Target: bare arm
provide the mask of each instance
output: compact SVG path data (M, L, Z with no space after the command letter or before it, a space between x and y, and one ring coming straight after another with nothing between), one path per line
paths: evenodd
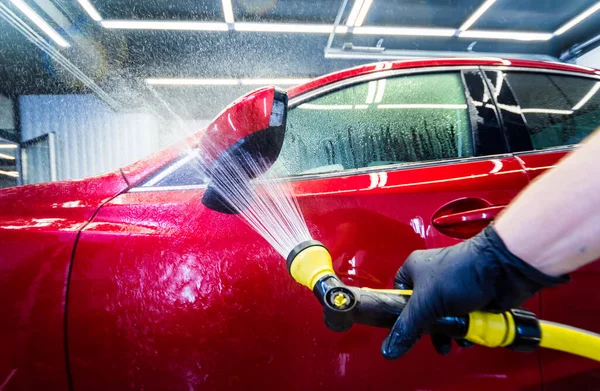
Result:
M553 169L538 178L515 199L495 223L496 230L510 251L528 263L549 275L562 275L600 258L600 130L598 130L578 148L564 159Z

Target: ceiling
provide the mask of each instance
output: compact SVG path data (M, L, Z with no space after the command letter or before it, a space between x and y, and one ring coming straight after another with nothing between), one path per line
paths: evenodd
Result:
M233 99L256 86L147 86L145 78L209 78L213 79L272 78L303 78L312 77L373 60L369 59L325 59L324 52L328 37L327 33L269 32L240 32L231 24L224 27L225 31L202 31L109 29L94 21L76 0L23 0L72 45L62 49L49 40L63 58L69 60L99 88L115 100L118 109L148 108L189 118L210 118ZM339 33L333 43L333 48L340 48L345 41L357 46L375 46L380 39L387 50L447 51L465 52L470 49L476 52L491 53L540 54L557 57L576 43L580 43L599 33L600 10L564 33L544 41L466 38L461 36L433 37L408 35L396 36L381 34L347 36ZM33 44L4 19L0 18L0 92L6 95L79 93L90 90L90 86L71 74L50 55ZM473 31L488 30L551 33L596 3L590 0L543 0L539 1L497 0L468 29ZM485 0L373 0L362 26L404 27L457 29L483 4ZM103 20L218 22L223 25L226 17L221 1L175 0L168 1L112 0L89 0ZM264 23L333 25L343 0L232 0L234 23ZM4 5L45 37L43 33L24 16L11 0L0 0ZM342 26L348 19L354 0L349 0L341 19Z

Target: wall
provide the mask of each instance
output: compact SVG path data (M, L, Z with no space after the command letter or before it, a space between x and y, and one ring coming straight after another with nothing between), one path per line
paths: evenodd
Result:
M152 153L160 149L159 134L159 121L149 114L143 113L125 113L115 112L93 95L31 95L20 97L21 142L25 142L51 132L55 132L56 179L73 179L98 174L124 166Z

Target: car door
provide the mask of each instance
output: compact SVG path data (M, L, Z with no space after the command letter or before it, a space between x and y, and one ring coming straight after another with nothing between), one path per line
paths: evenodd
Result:
M135 388L154 389L391 389L482 390L539 389L540 377L537 355L481 348L456 348L451 358L437 356L427 340L420 342L408 357L392 362L383 359L378 350L387 330L357 325L345 333L333 333L323 325L320 305L310 292L289 278L283 258L237 216L216 213L200 203L207 179L190 169L195 163L192 159L165 167L153 179L109 201L81 233L74 259L69 295L68 326L69 357L74 390ZM489 90L477 69L434 68L417 71L384 72L339 82L291 100L287 132L280 158L272 170L291 182L312 235L330 248L336 272L349 284L378 288L391 287L395 273L411 250L451 245L483 228L529 181L519 162L510 156ZM527 306L537 312L539 304L536 297Z
M499 107L503 108L504 124L509 135L509 143L516 156L526 169L528 177L532 180L554 166L581 141L600 125L600 78L570 73L543 72L524 69L504 72L492 69L486 69L485 75L497 98ZM600 333L600 306L596 297L596 288L600 278L600 263L596 262L571 273L571 283L543 291L541 313L543 318ZM600 367L598 363L566 354L552 351L541 351L544 390L580 389L597 389ZM563 210L547 210L558 216L568 212L569 205L565 205Z

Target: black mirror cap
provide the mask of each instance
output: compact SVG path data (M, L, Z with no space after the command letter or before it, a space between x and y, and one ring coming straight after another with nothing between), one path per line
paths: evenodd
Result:
M225 175L232 170L244 170L237 178L241 180L248 181L261 175L269 169L277 159L281 151L285 135L287 116L288 97L285 90L275 88L269 124L268 128L259 130L241 139L229 148L213 162L212 177L202 198L202 202L206 207L219 212L229 214L237 214L239 209L229 203L222 195L218 189L221 175Z

